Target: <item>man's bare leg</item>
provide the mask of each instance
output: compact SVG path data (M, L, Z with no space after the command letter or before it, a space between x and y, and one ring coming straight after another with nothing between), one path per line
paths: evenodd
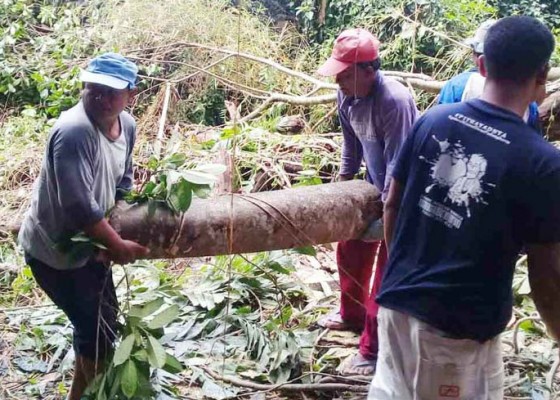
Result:
M86 388L94 379L97 373L101 372L102 361L98 360L97 367L95 361L82 356L76 355L75 367L74 374L68 398L68 400L80 400Z

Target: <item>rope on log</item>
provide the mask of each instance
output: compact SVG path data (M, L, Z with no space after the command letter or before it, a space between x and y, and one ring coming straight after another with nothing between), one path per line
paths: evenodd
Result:
M176 258L248 253L292 248L358 238L372 220L382 217L377 213L375 205L381 196L374 186L364 181L355 181L333 183L245 195L230 194L207 200L194 200L189 210L181 217L173 214L164 207L160 207L149 217L148 204L134 205L120 204L110 216L110 224L126 239L133 240L150 248L149 258ZM233 221L233 246L229 246L229 227ZM230 222L230 212L233 218Z

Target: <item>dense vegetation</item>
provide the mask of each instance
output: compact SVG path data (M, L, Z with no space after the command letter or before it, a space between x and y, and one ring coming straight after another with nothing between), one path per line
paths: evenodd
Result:
M469 66L469 49L461 44L483 20L516 13L535 15L560 33L560 1L434 0L234 0L124 0L56 1L4 0L0 4L0 166L0 218L9 223L27 208L32 183L39 169L47 134L55 118L78 101L80 91L79 70L91 56L107 50L120 51L139 63L141 76L140 93L131 109L138 121L139 136L135 161L137 184L152 191L137 194L144 199L167 201L178 212L184 211L201 188L186 181L160 190L144 184L149 176L164 176L169 165L181 173L198 165L226 161L223 154L229 154L233 165L232 189L247 192L329 182L337 172L340 147L336 116L332 103L307 106L275 102L256 118L238 124L272 94L302 97L330 93L327 87L316 91L311 81L279 71L278 64L310 75L329 53L335 36L345 28L357 26L370 29L381 38L384 69L421 74L444 80ZM251 394L260 399L255 389L224 383L216 375L241 378L252 383L316 383L329 378L342 358L352 352L355 338L330 336L316 329L315 320L336 297L328 285L337 282L329 276L335 269L331 248L326 248L198 260L144 262L116 269L123 310L122 341L110 372L97 383L103 389L96 398L129 398L146 398L157 393L162 399L203 396L217 399ZM37 288L11 236L0 234L0 397L53 399L64 394L72 358L68 323ZM516 318L505 337L509 395L537 397L558 386L545 380L552 361L552 343L545 336L528 293L525 259L520 260L516 277ZM304 132L289 137L275 132L287 115L299 115ZM415 91L420 108L430 107L435 94ZM322 282L308 282L309 276L326 276ZM189 202L177 197L177 191L188 192ZM245 57L233 57L231 51L245 53ZM169 109L162 108L168 95Z

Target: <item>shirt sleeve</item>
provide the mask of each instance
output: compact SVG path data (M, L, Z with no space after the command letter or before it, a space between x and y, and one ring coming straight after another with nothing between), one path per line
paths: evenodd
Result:
M53 134L51 145L52 159L58 196L58 202L66 217L64 222L67 228L74 230L80 230L87 226L97 222L104 217L104 213L95 200L93 194L93 188L95 164L95 145L87 133L80 128L72 129L60 129Z
M444 104L455 103L454 98L455 100L454 91L454 86L451 80L444 85L439 94L438 103L439 104Z
M542 136L543 136L542 127L541 127L539 114L538 105L536 102L533 102L529 104L529 114L527 124L531 127Z
M393 108L390 112L385 115L383 124L384 138L384 159L386 167L384 187L381 198L385 199L388 193L392 176L397 160L400 151L408 136L411 131L417 116L417 109L412 99L405 105L401 105Z
M133 174L133 167L132 158L133 150L136 138L136 128L134 123L132 120L132 124L129 130L127 137L127 157L125 167L125 171L123 176L116 189L116 200L121 200L126 194L132 190L133 186L134 179Z
M392 178L399 182L400 184L404 185L407 181L410 172L411 164L414 159L414 144L422 123L424 116L422 116L416 121L398 154L392 173Z
M463 73L459 75L454 77L447 82L441 90L439 96L438 100L438 104L450 104L454 103L461 102L464 90L467 82L470 75L469 73Z
M363 157L363 149L361 144L354 132L344 110L341 106L340 96L339 95L338 108L339 118L342 130L343 137L342 152L342 158L340 170L340 175L354 175L358 173Z
M524 215L520 215L519 218L524 218L523 229L525 236L526 243L549 243L560 242L560 160L560 152L556 156L557 160L552 161L555 165L551 168L546 168L547 171L536 176L533 180L529 190L526 192L530 197L526 205Z

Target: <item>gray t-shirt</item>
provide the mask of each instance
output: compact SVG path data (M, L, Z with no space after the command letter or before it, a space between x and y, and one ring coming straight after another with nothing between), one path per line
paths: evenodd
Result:
M120 114L121 135L114 141L109 140L94 126L87 116L81 101L77 105L62 114L54 126L49 137L40 175L35 183L31 205L26 215L19 233L19 241L25 251L33 257L56 269L66 270L82 267L92 255L91 251L71 256L59 249L59 245L86 227L101 220L107 211L111 209L119 192L129 191L132 187L132 162L131 157L135 139L135 121L126 111Z

